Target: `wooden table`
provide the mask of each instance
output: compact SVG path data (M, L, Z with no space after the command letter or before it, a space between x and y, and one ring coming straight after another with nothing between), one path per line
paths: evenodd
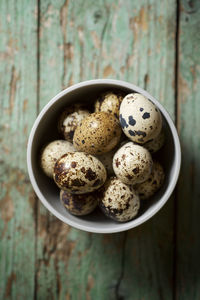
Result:
M0 238L0 299L29 300L34 299L139 300L173 299L190 300L200 299L200 130L200 1L172 0L134 0L65 0L0 0L0 85L1 159ZM125 80L145 88L165 106L176 123L182 143L182 171L176 191L162 210L152 219L138 228L122 233L109 235L91 234L74 229L64 224L48 213L35 196L28 178L26 163L26 148L29 132L38 113L51 98L62 89L75 83L92 78L112 78Z

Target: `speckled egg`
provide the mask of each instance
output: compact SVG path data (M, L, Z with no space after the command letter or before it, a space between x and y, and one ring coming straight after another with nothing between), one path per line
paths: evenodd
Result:
M83 105L82 105L79 103L74 103L76 104L72 104L62 109L60 115L58 119L58 129L59 133L63 134L64 129L63 124L64 119L70 114L71 114L76 111L79 110L84 110Z
M66 140L72 142L75 130L80 122L91 113L87 110L80 107L80 105L74 105L64 110L64 111L61 115L58 124L58 129L60 133L62 133L65 139Z
M122 183L119 179L114 177L108 180L103 187L101 197L99 200L99 205L103 212L109 217L119 222L124 222L128 221L132 219L137 215L140 205L140 201L138 196L133 187Z
M147 180L151 173L153 163L151 155L147 149L139 145L137 145L132 142L128 142L119 149L115 154L113 158L113 168L116 175L120 180L126 184L134 184L142 182L146 180Z
M91 155L80 152L69 152L61 157L55 164L53 177L55 182L58 186L60 188L70 193L80 194L85 193L91 192L97 189L104 184L107 175L105 168L101 162L95 157Z
M58 158L59 158L66 153L72 151L76 151L74 147L70 142L63 140L55 140L44 147L41 152L40 163L43 170L45 174L51 178L53 177L53 174L54 166Z
M150 153L154 153L161 149L163 146L165 142L165 134L164 129L162 129L159 135L154 139L142 145L144 146L144 147L150 151Z
M120 105L123 99L123 97L121 93L118 93L109 91L104 93L99 97L95 103L95 112L101 112L101 111L114 114L118 119L119 116L119 111Z
M73 194L69 193L66 191L61 190L60 193L60 198L61 202L64 206L70 213L74 215L81 216L89 214L95 209L98 203L96 195L96 192L84 194Z
M148 99L142 95L137 93L133 93L127 95L123 100L120 107L120 115L119 117L122 128L127 137L131 139L131 140L140 144L143 144L156 137L160 133L162 126L162 117L160 112L158 108Z
M154 161L154 162L151 175L150 176L145 182L135 185L134 187L138 193L140 198L140 199L144 200L147 199L155 194L160 188L163 184L164 180L164 176L165 177L163 168L159 162Z
M94 113L85 118L77 127L74 134L73 144L75 148L79 151L83 151L90 154L96 154L96 155L108 152L112 150L118 143L120 139L121 133L121 129L119 123L117 119L114 115L104 112L97 112L99 113Z

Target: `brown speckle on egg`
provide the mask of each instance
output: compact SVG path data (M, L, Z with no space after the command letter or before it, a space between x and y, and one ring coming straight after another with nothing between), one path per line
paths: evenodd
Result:
M121 133L121 129L118 121L114 115L103 112L94 113L85 118L77 128L76 128L73 141L74 147L79 151L83 151L90 154L95 154L99 155L110 151L117 145L120 140ZM85 142L84 144L80 141L84 140Z
M152 168L153 162L151 156L151 155L148 150L143 147L139 145L137 145L132 142L127 142L129 143L124 144L115 154L113 158L113 168L116 175L120 180L126 184L135 184L147 180L150 175Z
M54 175L53 173L54 180L58 187L71 193L79 194L91 192L97 189L105 183L106 177L106 171L103 165L98 159L91 155L86 154L82 152L70 152L60 158L56 163L54 169Z
M128 221L132 219L137 215L140 205L139 197L132 186L129 186L121 182L119 178L114 177L107 180L105 184L101 189L102 190L99 197L99 205L103 212L109 217L119 222L124 222Z
M96 192L83 194L72 194L66 191L62 190L60 192L60 198L61 202L68 211L72 214L77 216L81 216L86 215L92 212L96 207L98 203L96 195Z

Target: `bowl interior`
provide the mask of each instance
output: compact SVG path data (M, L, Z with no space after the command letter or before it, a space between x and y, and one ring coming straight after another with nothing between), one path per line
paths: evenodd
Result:
M176 166L176 154L174 137L169 123L166 118L166 112L160 104L156 103L158 106L163 116L165 130L166 132L166 140L165 145L156 156L163 166L166 173L165 182L161 189L150 199L141 203L141 208L137 217L133 220L126 223L118 223L106 217L98 208L90 215L82 217L77 217L69 214L61 204L59 198L59 190L56 185L52 180L45 176L39 165L39 157L42 146L46 143L61 138L58 133L57 128L57 123L58 117L64 108L72 103L79 102L87 103L90 107L94 102L95 98L93 95L97 95L102 92L108 90L113 90L117 88L126 93L126 94L134 91L146 94L140 90L132 89L114 84L103 83L83 86L72 90L58 98L53 104L48 107L39 120L32 137L31 152L31 161L30 163L34 180L33 186L37 194L47 208L55 215L63 221L77 228L93 232L113 232L122 231L142 223L157 211L158 211L163 204L161 202L166 202L166 191L168 190L170 182L173 180ZM148 95L151 100L156 101L149 95Z

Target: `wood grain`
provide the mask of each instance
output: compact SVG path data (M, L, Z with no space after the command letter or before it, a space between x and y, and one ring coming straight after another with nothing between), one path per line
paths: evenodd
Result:
M26 0L14 1L6 1L0 1L0 92L0 138L1 144L0 167L1 186L0 191L0 291L0 299L33 299L34 295L35 251L35 218L34 214L35 198L27 175L26 164L26 149L28 134L36 116L37 102L37 55L36 57L37 49L37 2L33 0L28 2Z
M144 87L162 102L168 109L174 118L174 80L175 54L176 6L174 1L165 1L158 5L157 1L146 2L120 1L78 1L74 2L70 1L41 1L40 18L40 107L44 106L52 96L65 87L82 80L102 77L124 79ZM39 299L51 298L84 299L172 299L173 257L173 204L171 200L160 214L144 226L126 233L110 235L99 235L86 233L70 228L49 215L41 206L38 211L38 244L37 258L38 262L37 279L37 295Z
M200 283L199 270L200 264L199 260L200 244L199 236L200 236L199 220L200 204L200 191L199 187L200 167L199 152L200 154L200 120L199 116L200 106L200 61L199 57L200 49L200 20L199 16L200 12L200 1L182 1L180 3L180 19L179 50L178 73L178 126L181 138L182 152L182 169L177 192L177 228L177 282L176 299L200 299Z
M183 0L144 0L138 1L106 0L92 1L49 0L11 1L1 0L0 5L0 137L1 148L0 163L0 238L0 299L106 299L130 300L147 299L200 299L199 269L200 233L198 222L200 207L199 200L200 196L198 184L200 173L199 162L200 140L200 121L199 117L200 103L200 63L199 59L200 47L200 4L198 0L191 1ZM177 123L181 139L183 158L181 175L176 193L155 217L138 228L123 233L103 235L86 233L67 226L50 214L36 199L28 179L26 167L26 147L28 135L38 112L56 93L68 86L80 81L94 78L112 78L126 80L145 88L163 104Z
M106 298L115 299L115 285L120 275L120 271L121 265L119 261L121 254L123 234L111 236L95 235L82 232L71 228L65 225L51 216L40 206L38 212L38 233L37 252L38 258L37 281L37 298L42 299L50 298L55 299L60 298L89 299L94 297L108 299ZM89 23L89 18L93 18L93 11L86 16L87 8L83 12L81 7L86 5L84 1L75 4L71 2L60 2L58 5L53 2L41 1L40 47L40 108L49 101L49 99L64 87L76 82L94 77L86 74L91 70L83 64L98 63L98 55L94 60L95 55L92 50L86 52L89 56L91 61L82 53L84 46L89 38L88 46L93 50L92 38L89 31L84 23L85 17ZM100 6L97 9L95 20L91 20L92 31L101 36L106 20L101 20L100 24L94 25L98 17ZM53 31L55 39L51 40ZM102 282L102 286L97 283ZM75 23L76 16L78 17Z

